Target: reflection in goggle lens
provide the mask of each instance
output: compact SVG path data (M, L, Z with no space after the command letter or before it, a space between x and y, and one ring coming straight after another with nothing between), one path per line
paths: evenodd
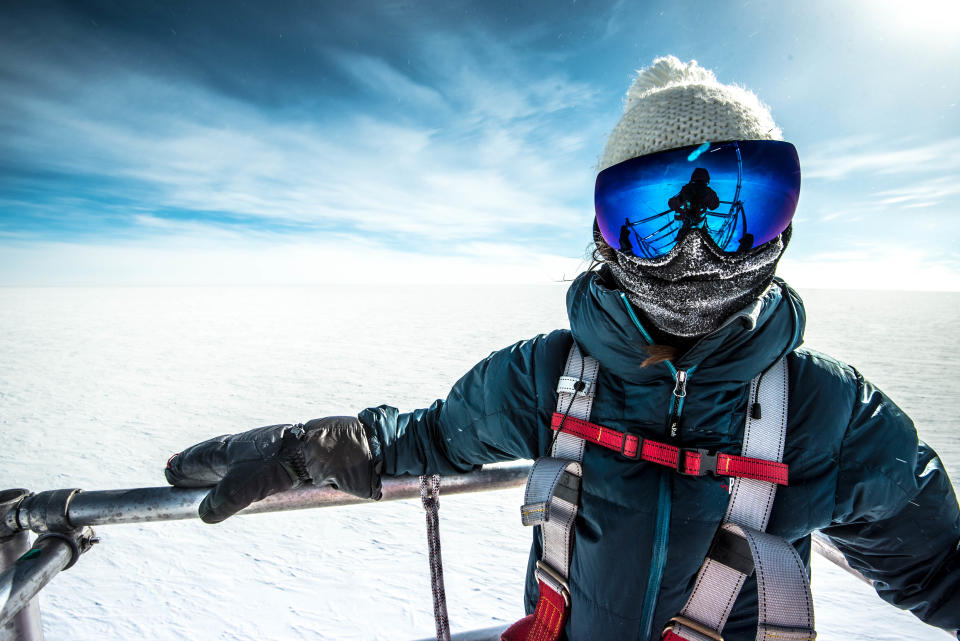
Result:
M796 210L800 184L799 161L794 146L783 141L735 141L680 148L634 158L605 169L597 177L595 196L597 222L605 241L620 252L647 258L654 258L668 254L691 229L702 229L721 251L732 253L753 249L775 238L787 228Z

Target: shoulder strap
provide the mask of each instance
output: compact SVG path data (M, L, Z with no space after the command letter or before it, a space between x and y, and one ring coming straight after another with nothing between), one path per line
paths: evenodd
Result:
M564 372L557 384L558 399L556 413L562 416L583 420L589 420L596 389L596 381L599 369L599 362L591 357L582 355L578 346L574 340L568 355ZM556 433L551 450L552 457L582 461L585 444L583 439L574 435L565 433Z
M757 641L811 641L815 638L812 600L805 568L794 548L784 540L764 532L768 524L777 487L775 483L749 478L736 478L733 482L728 509L705 561L698 574L693 591L680 614L669 622L662 637L667 641L715 641L721 639L720 635L746 578L756 570L759 605ZM751 382L742 452L744 456L782 462L785 439L788 403L788 382L786 360L782 359Z
M554 641L559 638L569 610L569 567L572 549L572 535L579 504L580 488L585 441L576 435L555 431L550 456L537 459L529 473L521 515L524 525L540 525L543 547L542 559L537 563L536 574L539 585L539 599L534 614L515 625L503 638ZM575 341L569 352L564 371L558 383L557 414L574 419L589 420L599 367L597 360L582 355Z
M788 377L785 359L781 359L751 382L742 449L743 456L771 461L782 462L785 442L788 406ZM724 521L764 531L767 527L777 488L776 484L748 478L736 478L732 484L731 497Z

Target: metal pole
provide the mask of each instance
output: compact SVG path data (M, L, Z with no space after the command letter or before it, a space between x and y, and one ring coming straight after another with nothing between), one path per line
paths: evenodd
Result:
M42 630L38 598L34 598L9 621L0 627L0 641L42 641ZM7 570L13 567L17 560L30 549L30 533L22 530L7 536L0 536L0 576L5 576ZM14 489L0 492L0 517L16 507L29 493L27 489ZM9 597L7 583L0 579L0 603L4 603Z
M860 580L873 587L873 581L864 576L858 571L850 566L846 559L837 547L824 535L819 530L812 533L811 539L813 550L826 559Z
M20 526L40 532L47 531L47 521L55 517L61 521L60 511L63 504L67 523L74 527L198 518L197 507L209 489L183 489L167 487L160 487L94 491L74 493L60 490L41 493L22 502L12 515ZM372 501L357 498L329 487L308 486L273 495L251 505L239 514L249 514L367 503ZM443 477L444 495L514 488L524 484L530 467L526 461L488 466L478 471ZM383 481L383 500L420 498L419 477L406 477L385 477ZM814 533L813 550L865 582L871 582L848 565L840 552L822 534ZM16 493L16 501L0 502L0 521L25 493L25 489L0 492L0 499L10 493ZM59 493L60 501L44 501L43 496ZM56 509L41 510L30 503L54 505Z
M0 491L0 526L15 524L20 528L46 532L51 524L78 527L110 524L189 519L198 518L197 507L209 489L187 489L167 487L81 492L70 490L54 490L22 498L28 493L24 490ZM255 503L239 514L247 514L370 503L368 499L360 499L331 488L309 486L277 494ZM453 494L506 489L524 485L530 466L526 462L493 465L467 474L444 477L444 494ZM383 501L420 497L419 477L386 477L383 481ZM864 582L873 583L848 565L841 554L825 536L815 532L813 538L813 550ZM14 559L22 553L22 548L15 548L11 540L19 535L17 546L23 546L25 531L0 540L0 550ZM26 621L35 621L39 631L38 615L23 615ZM21 549L15 554L6 550ZM0 584L0 597L4 588Z
M23 527L41 532L46 530L51 515L59 515L62 506L67 522L74 527L198 518L198 505L209 489L187 489L167 487L142 488L71 493L62 491L42 492L23 502L16 511L16 520ZM308 486L280 493L257 502L240 513L247 514L370 503L369 499L360 499L329 487ZM462 475L444 477L444 494L451 494L512 488L523 484L530 468L527 462L489 467ZM388 477L383 480L383 500L394 500L420 497L419 478L414 477ZM60 501L49 500L45 496L60 492ZM38 505L44 506L55 505L55 509L38 509Z
M57 574L69 565L74 557L73 547L64 539L51 537L40 540L12 566L0 575L0 623L5 625L9 618L12 623L28 602ZM8 638L20 641L22 637L12 636Z
M451 641L499 641L503 632L510 626L502 623L501 625L483 629L456 633L451 636ZM420 641L436 641L434 637L426 639Z

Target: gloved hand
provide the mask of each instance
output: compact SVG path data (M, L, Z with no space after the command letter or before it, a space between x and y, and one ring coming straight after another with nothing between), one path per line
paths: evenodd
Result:
M362 498L381 499L381 479L382 459L372 449L373 437L369 429L355 417L340 416L312 420L304 424L285 424L262 427L239 434L220 436L192 446L169 458L165 472L167 482L178 487L213 487L198 507L200 518L207 523L218 523L246 507L252 502L308 482L318 486L328 485Z

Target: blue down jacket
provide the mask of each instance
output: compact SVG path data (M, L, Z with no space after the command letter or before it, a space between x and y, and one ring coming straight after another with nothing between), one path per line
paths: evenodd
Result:
M790 469L790 486L779 487L768 531L791 542L809 565L811 531L821 529L843 551L852 566L873 580L880 597L935 626L960 628L960 514L952 485L936 453L919 440L910 418L851 367L812 350L800 349L805 319L801 300L779 279L756 304L701 340L676 362L643 367L647 334L621 292L605 285L603 272L586 272L573 283L566 297L571 331L557 330L494 352L457 381L446 400L406 414L388 406L366 409L359 415L378 437L386 475L462 473L485 463L545 456L551 440L550 418L557 401L556 385L573 339L601 364L591 421L664 442L676 369L688 372L687 392L677 442L682 446L739 454L751 379L786 355L790 382L788 426L784 459ZM663 466L628 460L605 448L588 445L583 464L583 487L571 568L571 610L565 633L570 641L657 640L666 621L680 611L727 506L726 478L682 476ZM754 580L747 581L724 631L726 640L747 641L755 638L757 597ZM538 595L533 570L541 545L535 533L527 574L525 608L531 613Z

